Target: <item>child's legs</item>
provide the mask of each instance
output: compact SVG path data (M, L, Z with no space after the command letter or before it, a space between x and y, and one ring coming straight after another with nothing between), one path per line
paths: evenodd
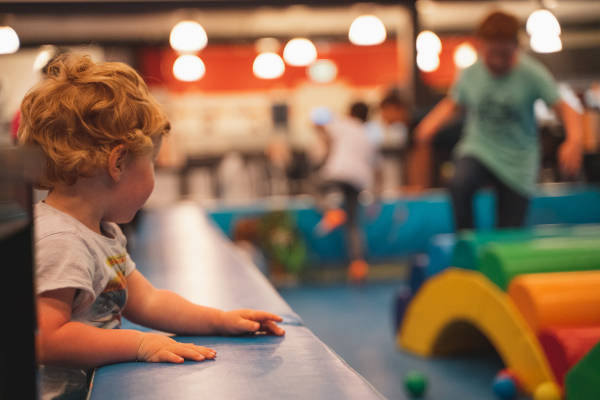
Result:
M355 187L345 182L337 181L326 181L320 187L320 198L317 203L320 208L326 212L333 209L343 209L346 216L344 224L346 229L346 243L350 259L353 260L363 259L364 255L363 246L363 239L358 220L359 204L358 198L360 193Z
M344 196L344 210L347 215L346 227L347 229L347 245L351 261L364 259L364 247L362 233L359 224L359 203L358 199L359 195L359 191L351 185L345 184L341 186Z
M315 195L315 201L316 207L324 213L330 210L335 209L342 208L344 201L344 194L341 187L342 183L335 181L322 181L318 183Z
M455 174L450 184L449 188L452 201L456 230L457 231L474 228L473 203L475 193L490 182L491 176L489 170L473 157L466 156L456 161Z
M494 183L497 195L497 227L502 228L511 228L520 227L523 225L529 205L529 199L511 188L499 180Z

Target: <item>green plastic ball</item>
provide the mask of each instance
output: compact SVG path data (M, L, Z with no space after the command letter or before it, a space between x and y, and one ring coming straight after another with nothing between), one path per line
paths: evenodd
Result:
M426 390L427 386L427 377L419 371L410 371L405 375L404 380L404 385L406 390L411 397L415 398L422 397Z

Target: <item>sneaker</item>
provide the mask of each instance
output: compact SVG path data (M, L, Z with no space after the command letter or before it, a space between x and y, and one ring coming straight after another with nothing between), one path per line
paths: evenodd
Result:
M369 265L363 260L354 260L350 265L348 269L348 281L355 283L364 283L367 278L369 270Z
M333 209L326 212L323 216L321 220L316 227L317 232L321 235L325 235L342 225L346 222L347 218L346 212L341 209Z

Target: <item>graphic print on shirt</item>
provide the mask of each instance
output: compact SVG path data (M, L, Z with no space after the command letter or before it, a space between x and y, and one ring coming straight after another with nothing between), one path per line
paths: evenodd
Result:
M519 122L519 113L514 101L508 97L484 95L477 107L477 113L479 114L479 118L486 123L489 127L500 127Z
M126 265L126 254L122 254L114 256L108 257L106 261L106 265L114 271L114 275L105 288L104 292L107 292L126 289L126 281L125 277Z
M106 259L106 266L109 272L109 280L104 290L96 299L84 316L94 326L108 329L119 328L121 325L121 316L127 300L127 284L125 275L127 258L127 254L118 254L120 255L111 256Z

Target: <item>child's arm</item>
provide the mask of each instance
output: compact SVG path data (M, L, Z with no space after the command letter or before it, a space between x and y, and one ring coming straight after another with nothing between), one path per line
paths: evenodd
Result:
M456 116L460 109L459 105L452 97L447 96L436 105L422 120L415 129L415 137L418 143L430 143L442 127Z
M37 298L38 326L38 333L36 337L36 345L39 364L58 365L81 368L89 368L111 363L127 361L173 362L180 363L187 359L199 361L209 358L214 358L215 354L213 350L191 344L178 343L167 336L130 330L96 328L79 322L71 321L71 308L76 289L67 288L42 293Z
M282 321L281 317L264 311L252 310L237 310L225 312L217 309L194 304L173 292L154 288L148 280L139 271L135 270L127 277L128 291L128 301L123 315L133 322L159 330L187 335L240 334L263 331L277 335L282 335L286 332L274 323Z
M566 133L566 138L560 147L558 153L561 169L568 175L574 176L580 171L583 153L582 147L583 119L581 114L563 100L559 100L554 106L554 111L561 117Z

